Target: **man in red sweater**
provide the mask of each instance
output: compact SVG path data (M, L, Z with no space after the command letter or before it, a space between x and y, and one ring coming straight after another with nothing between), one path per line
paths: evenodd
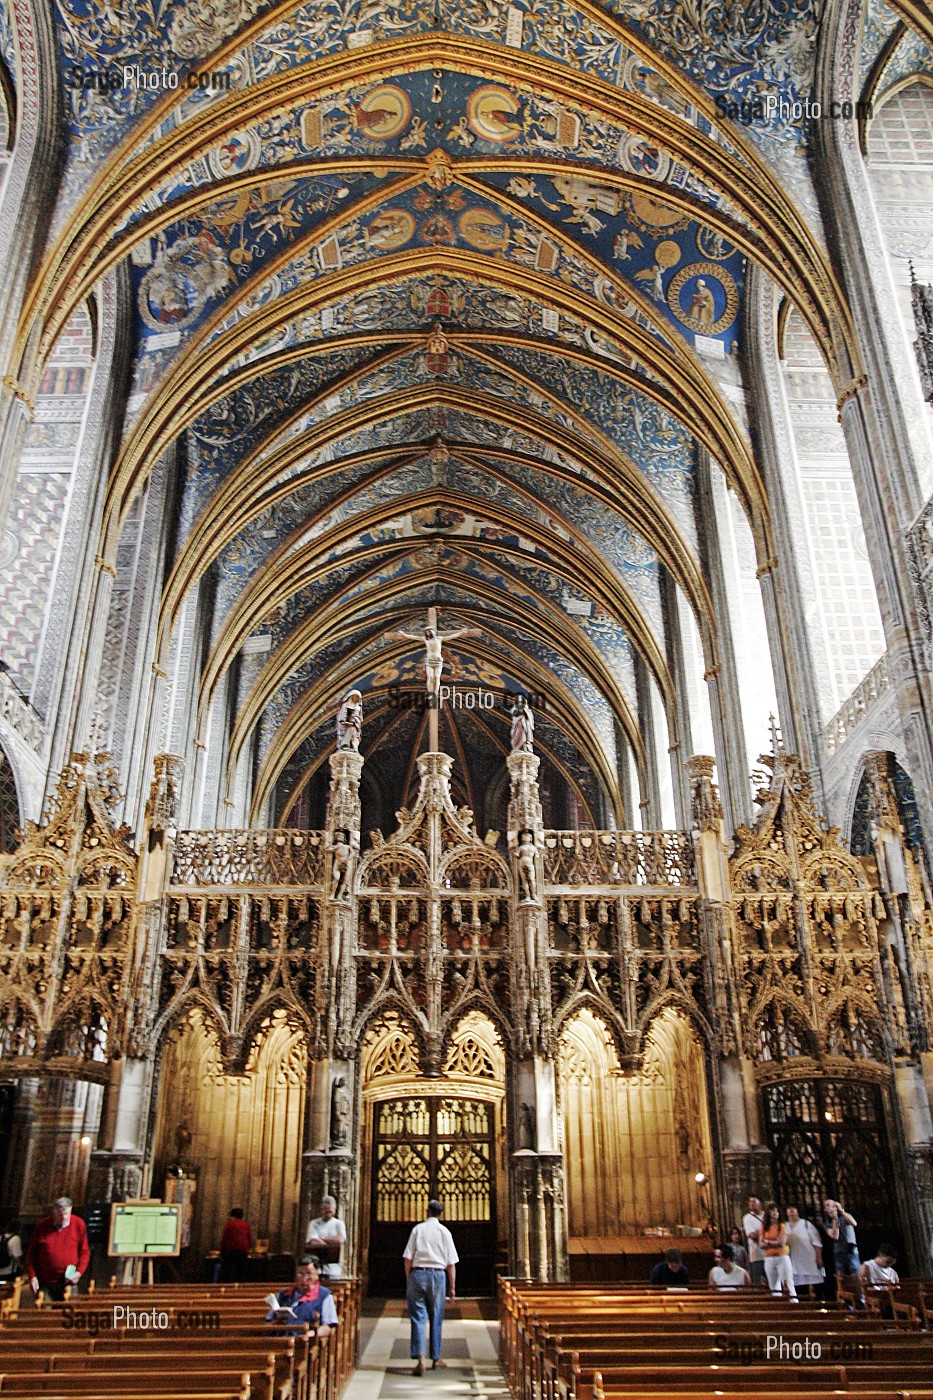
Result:
M52 1301L63 1301L65 1286L76 1285L90 1264L90 1250L84 1221L72 1213L72 1201L64 1196L54 1203L51 1214L39 1221L34 1229L26 1252L25 1261L33 1292L37 1294L41 1287Z
M244 1282L247 1278L249 1252L253 1245L253 1235L242 1208L237 1207L231 1210L229 1218L224 1228L220 1245L221 1265L221 1282Z

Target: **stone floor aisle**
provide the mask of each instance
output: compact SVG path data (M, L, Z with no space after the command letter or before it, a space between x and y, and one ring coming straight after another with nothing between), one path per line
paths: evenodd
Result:
M454 1396L472 1400L507 1400L508 1391L498 1364L498 1326L494 1300L457 1300L448 1306L443 1335L443 1355L448 1368L437 1370L428 1369L423 1377L413 1377L409 1348L409 1327L403 1300L371 1300L365 1303L361 1327L361 1363L345 1390L343 1400L413 1400L420 1395L425 1400L453 1400Z

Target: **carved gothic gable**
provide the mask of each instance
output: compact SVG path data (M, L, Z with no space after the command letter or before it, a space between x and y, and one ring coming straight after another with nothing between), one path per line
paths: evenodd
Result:
M904 990L897 969L887 965L892 953L878 933L877 917L885 912L872 894L862 863L844 848L838 829L826 825L815 810L809 778L794 755L778 752L762 759L769 779L756 796L761 810L753 828L738 827L731 865L740 977L739 992L747 1053L774 1073L785 1062L814 1055L885 1062L888 1053L880 1026L887 1023L892 1048L905 1048L907 1039Z
M402 1008L421 1029L429 1064L437 1070L449 1028L472 1006L484 1010L501 1026L511 1001L509 946L512 878L505 860L475 833L471 811L453 806L449 784L452 760L444 755L426 755L419 762L423 779L414 809L399 812L399 829L389 840L377 839L360 864L357 885L356 1025L361 1027L379 1006L394 1004Z
M109 754L75 753L60 777L40 826L29 821L19 848L0 862L0 1074L30 1073L30 1063L87 1077L104 1077L109 1059L124 1052L128 1033L137 872L137 858L127 826L115 823L110 811L119 796Z

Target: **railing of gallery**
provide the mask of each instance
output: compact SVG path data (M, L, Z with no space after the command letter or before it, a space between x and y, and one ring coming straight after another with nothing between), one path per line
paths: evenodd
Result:
M890 686L890 678L887 655L884 654L853 691L822 731L827 753L832 754L848 737Z
M567 831L549 830L544 833L544 874L546 884L553 886L605 885L691 888L696 886L695 856L691 834L680 831Z
M187 887L287 886L319 886L323 884L326 852L326 833L296 829L224 830L185 830L178 833L173 856L172 885ZM693 843L689 833L678 831L645 832L641 831L549 830L544 833L544 872L547 885L693 888L697 884Z
M180 830L175 844L172 875L172 884L183 886L319 886L324 879L326 845L324 832L298 829L254 829L220 830Z

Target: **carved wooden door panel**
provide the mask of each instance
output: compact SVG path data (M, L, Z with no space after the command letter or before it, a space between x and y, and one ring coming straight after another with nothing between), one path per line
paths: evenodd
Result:
M445 1209L443 1222L451 1230L460 1259L457 1271L457 1291L464 1294L487 1293L492 1291L496 1241L494 1150L494 1105L484 1100L428 1096L383 1100L374 1105L373 1140L373 1175L369 1256L369 1292L376 1296L398 1296L404 1293L404 1271L401 1257L412 1226L425 1218L429 1199L441 1199Z
M829 1080L807 1080L768 1086L764 1090L765 1116L773 1155L776 1198L781 1207L796 1204L802 1215L821 1225L825 1197L840 1200L858 1221L857 1236L862 1259L869 1258L882 1240L901 1243L884 1114L882 1091L879 1085Z

